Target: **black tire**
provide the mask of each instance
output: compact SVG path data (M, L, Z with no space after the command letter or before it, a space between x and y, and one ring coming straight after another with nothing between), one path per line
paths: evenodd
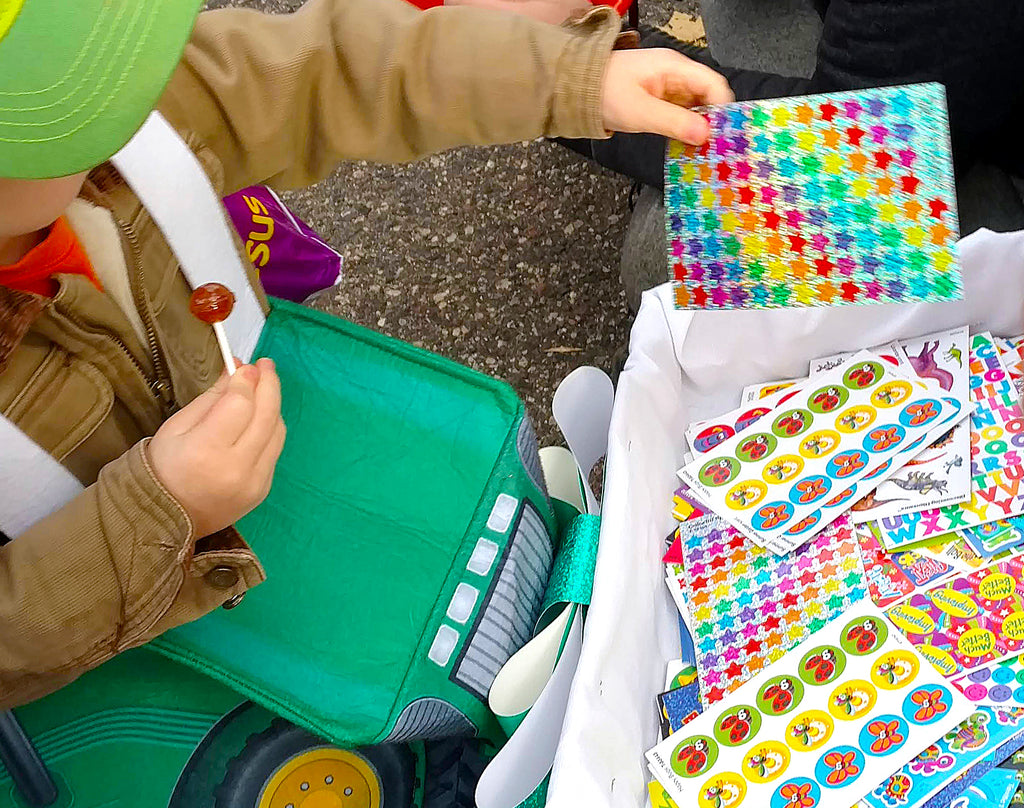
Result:
M215 790L214 808L257 808L263 789L283 764L299 754L318 748L338 749L334 745L283 719L275 718L267 730L250 736L243 750L230 763L224 780ZM415 759L410 749L403 745L380 745L347 750L363 760L377 777L381 797L380 808L411 808L415 779Z
M425 746L426 765L424 801L423 808L475 808L475 792L478 780L486 764L480 753L480 741L468 738L452 738L443 740L427 742Z

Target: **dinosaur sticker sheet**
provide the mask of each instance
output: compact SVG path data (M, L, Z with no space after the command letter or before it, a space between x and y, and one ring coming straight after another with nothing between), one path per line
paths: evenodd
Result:
M675 568L676 584L689 608L703 704L713 704L783 655L789 649L865 595L864 573L856 547L855 537L846 517L839 519L794 553L781 558L755 544L713 514L703 521L680 527L685 565Z
M862 808L941 808L946 808L975 781L994 768L1003 749L1008 756L1020 742L1024 742L1024 708L981 706L958 726L948 731L899 770L878 784L861 803Z
M959 691L949 686L885 619L880 611L862 602L845 611L724 699L646 753L650 770L677 805L710 808L817 806L851 806L967 717L975 710Z
M912 550L890 553L886 552L872 525L861 525L855 530L870 597L878 608L885 608L901 601L932 583L943 579L955 573L954 567L944 561L929 555Z
M1018 556L1002 560L970 574L957 576L935 585L888 609L886 613L907 638L934 667L948 677L973 670L989 663L1017 655L1024 651L1024 557Z
M954 248L958 232L944 89L931 83L811 96L734 103L702 110L710 126L710 140L697 148L670 141L665 162L665 199L669 270L677 308L700 309L774 308L946 300L962 297L962 282Z
M983 332L970 336L970 396L974 409L971 419L971 458L972 496L967 502L879 519L878 524L886 547L895 548L955 530L962 530L1024 513L1024 488L1020 485L1024 476L1024 415L1015 389L1002 363L996 346L990 334Z
M971 498L971 446L970 423L965 420L944 433L935 443L907 462L901 471L879 484L876 490L852 507L852 516L856 523L963 502ZM948 395L956 398L965 408L969 406L969 340L968 327L959 328L903 342L900 347L907 362L919 378L931 382Z
M760 545L781 555L795 548L847 510L863 491L858 484L864 479L872 489L880 476L892 472L896 456L905 453L903 463L962 412L959 401L934 392L921 382L907 377L865 350L847 364L819 376L800 393L772 411L770 425L768 416L718 444L708 453L680 469L678 475L713 510Z

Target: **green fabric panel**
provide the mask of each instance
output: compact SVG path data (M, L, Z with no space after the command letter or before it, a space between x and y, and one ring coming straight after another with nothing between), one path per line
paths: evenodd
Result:
M223 679L275 710L341 743L367 742L385 730L391 710L411 669L435 680L435 693L448 688L447 673L416 652L431 617L446 607L445 582L464 542L476 543L477 534L467 535L500 455L522 416L522 404L507 385L436 356L310 309L275 300L257 354L275 358L283 384L283 415L290 432L269 498L238 525L265 565L269 578L232 611L219 610L198 622L173 631L156 643L161 650ZM485 708L470 698L456 706L478 721Z
M568 602L589 605L591 597L600 532L600 516L588 514L578 514L564 534L556 557L543 604L537 630L542 630L559 611L555 607Z

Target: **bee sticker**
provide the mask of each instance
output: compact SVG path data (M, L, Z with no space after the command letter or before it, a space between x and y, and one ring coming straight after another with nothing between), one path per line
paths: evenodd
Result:
M897 420L905 427L920 427L928 425L938 418L942 409L941 403L933 399L928 399L908 404L901 412Z
M884 372L883 368L878 362L869 361L859 363L847 370L843 377L843 382L849 389L862 390L872 386L880 380Z
M795 437L808 430L813 421L813 416L810 412L800 409L794 409L784 412L776 418L772 425L772 433L781 438Z
M828 708L831 715L840 720L845 721L856 720L870 711L877 701L877 689L865 680L855 679L841 684L833 690L829 697Z
M787 744L796 751L813 751L823 746L832 736L834 725L832 718L827 714L819 710L809 710L795 717L786 728L785 737Z
M740 441L736 454L743 462L756 462L763 459L774 451L777 445L777 440L773 435L766 433L757 433Z
M761 712L773 716L781 716L791 711L801 702L804 692L803 684L798 678L788 675L781 675L770 678L760 689L756 701L756 705Z
M872 664L871 673L871 681L880 688L886 690L896 690L908 685L915 679L919 669L919 664L915 656L906 651L900 649L881 654Z
M733 510L743 510L752 507L764 499L768 489L764 483L756 480L740 481L730 489L726 496L726 505Z
M755 737L761 726L761 715L757 709L748 705L738 705L723 713L716 721L714 732L715 737L723 746L733 747L743 745Z
M812 412L820 414L832 412L845 404L849 398L849 391L841 385L831 385L812 392L808 400L808 407Z
M698 474L699 480L710 487L720 487L732 481L739 474L740 464L735 458L720 458L710 460L702 466Z
M707 780L701 787L697 801L699 808L734 808L742 803L746 795L747 786L744 778L734 772L722 772Z
M762 477L768 484L781 484L793 479L804 469L804 460L798 456L790 454L785 454L772 459L762 470Z
M807 685L818 686L829 684L841 675L845 668L846 662L846 657L844 652L838 648L830 645L824 645L812 649L806 653L800 661L799 670L799 676Z
M849 408L838 415L836 422L836 429L847 434L853 434L862 431L872 424L877 416L877 410L869 406L863 405L858 405Z
M790 749L776 741L766 741L754 745L743 760L742 769L746 778L755 783L765 783L773 781L782 775L788 768L791 758Z
M681 777L688 778L696 777L708 771L718 759L718 747L715 741L706 735L694 735L683 740L674 748L670 761L671 769Z
M871 617L851 621L843 630L840 637L840 645L846 652L856 656L862 656L872 653L884 643L888 635L888 630L884 621Z
M811 433L800 442L799 451L802 456L809 459L813 459L826 456L836 449L841 441L838 433L832 430L819 430Z
M883 408L890 408L902 403L910 397L913 391L913 387L909 382L902 380L894 380L879 386L871 395L871 402L876 406Z

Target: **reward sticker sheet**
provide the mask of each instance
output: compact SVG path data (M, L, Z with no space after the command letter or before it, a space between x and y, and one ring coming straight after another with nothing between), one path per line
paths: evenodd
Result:
M786 382L787 387L777 390L753 403L747 403L716 418L695 422L689 425L685 433L686 440L695 456L706 454L715 448L718 444L753 425L762 417L798 394L803 388L805 379L795 383Z
M955 688L951 688L891 627L879 611L863 603L855 605L790 651L785 656L647 753L650 769L678 805L710 808L816 806L821 802L833 806L850 806L970 714L974 708Z
M923 540L944 533L976 526L1024 513L1024 451L1024 415L1009 376L1003 367L991 335L980 333L971 336L970 365L970 394L974 409L971 419L971 460L972 496L969 502L879 519L878 523L886 547L893 548Z
M1007 754L1024 733L1024 708L1002 708L980 707L972 715L925 749L915 758L876 786L861 804L865 808L918 808L926 805L951 806L951 801L968 788L972 782L995 766L995 760L982 761L998 749L1005 749ZM963 776L970 769L970 777Z
M771 423L765 418L724 441L677 472L712 509L759 544L781 554L793 549L849 508L858 495L857 482L889 472L895 457L928 442L930 433L956 417L963 409L958 401L931 392L923 383L909 379L864 350L846 365L823 374L772 413Z
M816 376L839 367L855 355L857 351L851 351L818 358L811 361L809 367L809 376ZM893 342L868 349L873 353L898 368L903 368L907 366L907 361L898 343Z
M853 520L859 522L958 503L971 499L971 446L970 423L965 420L944 433L937 441L907 462L901 471L881 483L873 493L853 507ZM906 360L918 377L932 383L946 395L956 398L966 408L969 404L969 369L968 364L969 342L968 327L959 328L904 342L900 350L906 352Z
M670 141L665 164L665 199L669 273L673 280L676 307L696 309L774 308L957 299L963 294L954 245L958 232L944 89L931 83L821 95L735 103L703 110L710 126L710 140L697 148Z
M911 594L924 588L929 584L945 578L954 573L954 567L934 557L910 550L891 553L886 552L876 534L866 524L857 527L857 540L871 600L880 608L885 608L903 600Z
M1024 650L1024 585L1021 571L1024 566L1024 558L1019 556L1003 560L975 572L949 579L911 597L887 610L887 615L924 657L946 676L952 676L1000 659L1019 654Z
M704 521L680 528L686 565L679 568L678 579L684 590L693 628L699 683L704 704L712 704L781 657L785 652L864 596L864 573L856 547L856 541L847 519L843 516L802 547L783 559L758 546L714 515Z
M962 531L962 535L975 550L983 557L990 558L1002 551L1016 546L1024 542L1024 516L1017 516L1007 520L1000 520Z
M971 702L993 706L1010 706L1024 708L1024 664L1016 657L1001 662L988 664L968 674L961 674L950 679L950 683L959 689Z
M745 386L741 395L741 402L745 404L759 401L770 397L781 391L801 382L805 381L805 378L794 378Z
M994 340L1000 353L1001 358L1015 388L1020 396L1024 392L1024 354L1022 350L1024 346L1024 337L1006 338L995 337Z

